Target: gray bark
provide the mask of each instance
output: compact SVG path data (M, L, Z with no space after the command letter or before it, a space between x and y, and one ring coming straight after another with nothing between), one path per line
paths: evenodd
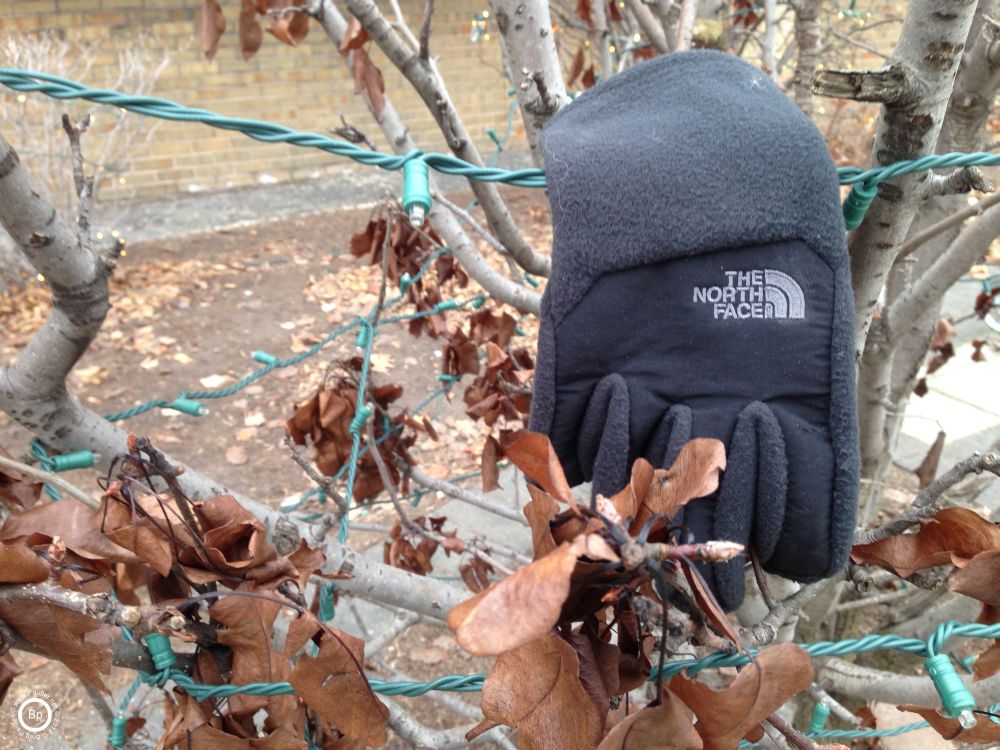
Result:
M816 107L811 85L813 76L822 60L823 27L820 21L821 0L799 0L794 6L795 13L794 28L795 38L798 50L795 73L791 83L793 98L801 110L810 118L814 117Z
M908 81L921 81L922 94L911 101L883 106L877 127L872 158L872 165L886 165L900 160L917 158L934 152L975 9L975 3L970 0L914 0L910 4L897 46L889 61L907 71ZM890 185L883 183L864 223L852 233L849 243L855 299L856 325L856 351L860 356L878 297L898 250L920 205L923 184L930 178L927 172L900 178Z
M538 140L542 129L555 112L569 101L556 47L547 0L490 0L499 32L509 79L517 91L518 101L532 157L538 168L544 165L538 145Z

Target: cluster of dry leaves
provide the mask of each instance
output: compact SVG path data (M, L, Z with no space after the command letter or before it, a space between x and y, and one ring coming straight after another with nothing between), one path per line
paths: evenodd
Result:
M11 472L0 474L0 499L12 510L0 531L0 580L7 594L0 602L0 620L49 657L62 662L89 684L106 691L103 676L110 673L114 643L123 637L109 620L75 611L39 592L38 584L89 595L88 612L108 612L123 604L143 602L140 619L132 623L136 637L154 631L193 644L191 676L202 684L240 684L289 680L297 694L265 697L238 695L224 701L198 701L178 687L165 696L165 726L158 748L210 749L219 747L264 750L305 750L305 730L323 750L349 750L384 745L389 710L375 697L364 674L363 642L320 621L302 599L307 579L320 573L325 555L302 544L290 555L279 555L266 539L266 527L228 495L193 503L175 494L151 492L145 478L155 470L140 441L132 440L133 451L118 462L119 469L96 511L70 499L57 502L39 501L41 486ZM0 700L19 670L9 653L0 659ZM280 612L296 612L288 627L276 628ZM143 722L130 722L131 733Z
M938 568L947 573L946 584L949 590L972 597L983 604L977 622L988 624L1000 623L1000 588L996 585L1000 577L1000 527L971 509L954 507L942 509L929 518L920 519L918 532L887 537L870 544L854 546L851 557L855 563L877 565L892 571L902 578L909 578L919 571ZM899 709L918 713L945 738L965 743L1000 742L1000 725L982 718L974 728L963 730L956 719L944 718L936 708L905 705ZM1000 639L976 657L973 668L975 680L981 680L1000 672Z
M458 644L471 654L497 658L482 689L483 721L468 734L470 739L498 724L517 728L522 748L735 750L742 739L759 740L764 720L815 679L810 656L792 643L764 648L736 675L706 683L683 673L658 685L655 700L638 707L624 696L653 676L670 636L689 636L706 626L742 651L739 635L702 580L692 556L707 545L679 544L673 518L686 503L715 491L726 460L721 442L705 439L690 441L667 471L637 460L628 485L612 497L598 497L592 508L575 503L555 453L545 436L519 431L508 436L504 452L528 479L531 498L524 511L531 528L534 562L490 586L485 571L470 571L467 582L478 593L448 614ZM324 555L301 544L291 555L279 555L266 538L265 527L229 496L191 503L176 493L151 493L147 477L163 470L149 442L133 438L96 511L72 500L40 501L40 486L12 472L0 475L0 499L12 510L0 532L0 581L9 588L40 583L90 595L104 602L142 603L135 633L159 632L192 644L191 675L206 684L289 681L296 696L236 696L223 703L198 701L178 687L168 694L162 747L302 749L306 732L325 750L384 745L389 712L366 680L363 642L320 621L303 599L307 578L321 574ZM854 548L854 562L881 566L905 578L921 570L949 566L948 588L982 601L981 622L1000 622L1000 601L995 584L1000 571L1000 528L969 509L949 508L921 521L919 530ZM38 596L20 598L0 598L0 620L95 687L103 688L117 631L106 622ZM413 522L444 541L411 543L407 530L397 527L386 546L398 566L423 573L438 547L461 553L463 544L444 531L442 518L422 517ZM985 719L967 731L929 707L901 706L922 715L946 737L966 742L998 741L1000 727ZM1000 671L1000 641L981 654L975 666L977 680ZM0 662L4 691L18 671L9 653ZM294 610L286 625L278 619Z
M689 606L723 635L738 638L691 561L682 555L636 556L636 549L682 550L674 545L672 519L688 501L714 492L725 461L722 444L713 440L695 440L687 444L670 470L655 470L643 459L636 462L629 485L611 498L599 498L595 510L574 503L561 468L545 436L519 432L507 444L506 453L533 483L525 514L531 524L534 562L455 608L447 619L460 645L472 654L497 657L482 690L483 721L469 735L470 739L499 724L517 727L523 748L660 748L664 750L735 750L742 738L759 739L762 735L761 722L813 681L813 668L808 654L790 643L764 650L722 691L680 674L659 688L656 700L639 708L622 697L645 682L651 675L655 628L666 625L665 615L679 592L690 597Z
M355 257L370 257L370 265L383 265L387 282L398 287L402 284L404 300L420 316L407 321L410 334L443 340L442 374L448 376L474 376L463 395L467 415L491 428L502 426L498 438L491 433L485 441L482 456L483 484L485 491L497 488L498 462L505 456L504 447L516 430L522 428L530 409L534 359L528 347L512 345L518 322L509 313L485 308L471 310L450 329L446 311L437 309L445 294L468 286L469 278L449 253L434 253L442 244L433 230L417 230L404 221L389 222L382 217L370 219L365 228L351 238L350 248ZM359 362L356 358L342 367L349 374L326 383L307 401L299 406L287 426L294 443L314 446L317 468L329 477L340 471L349 457L353 440L349 428L356 412ZM400 479L397 463L413 464L409 451L416 439L406 428L420 429L436 441L438 437L429 419L416 420L403 413L384 421L376 420L375 447L362 435L366 452L360 461L352 497L360 501L372 500L385 487L372 451L377 450L396 483ZM400 386L387 385L373 389L371 396L381 414L387 415L388 406L404 392ZM401 567L428 572L424 565L413 566L409 549L406 556L392 555L391 560L409 559Z

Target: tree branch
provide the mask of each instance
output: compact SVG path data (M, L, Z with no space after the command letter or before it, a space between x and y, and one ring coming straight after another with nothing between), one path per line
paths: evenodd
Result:
M945 252L908 288L883 311L882 325L887 340L891 342L908 332L912 323L925 309L944 295L988 249L993 240L1000 234L1000 206L992 206L962 231Z
M459 222L452 214L435 204L428 215L428 220L472 278L497 299L523 311L539 314L540 306L540 296L496 271L476 249L470 237L463 231ZM391 147L395 153L406 153L416 147L405 124L401 120L390 99L386 97L383 109L379 115L373 114ZM331 0L313 0L308 10L319 22L335 46L339 46L347 27L347 22ZM440 192L432 177L431 186L433 192ZM349 54L346 61L349 68L351 58ZM548 263L546 256L536 256ZM512 245L505 244L509 252ZM366 100L366 104L371 108L371 103Z
M426 0L425 5L424 16L419 35L419 58L425 62L429 61L429 44L431 29L431 22L435 7L434 0Z
M918 158L933 153L961 59L961 53L968 35L976 5L965 0L912 0L888 69L905 70L903 90L898 89L883 108L878 124L872 153L873 166L885 165L901 160ZM863 224L850 235L849 246L855 301L856 352L860 356L878 297L898 250L922 201L921 187L930 178L926 172L895 179L892 184L882 184Z
M659 19L653 13L649 6L640 0L628 0L628 7L632 12L642 32L660 54L665 54L672 51L672 44L668 41L665 30Z
M498 27L508 79L515 88L531 155L536 166L544 166L538 144L541 131L552 115L569 101L554 37L548 2L544 0L491 0L490 4ZM533 80L536 86L525 88L519 84L526 78Z
M427 474L418 467L411 464L400 464L401 470L408 474L413 481L428 489L441 492L451 497L525 526L529 525L523 514L516 509L493 501L481 494L468 490L446 480L438 479Z
M788 598L780 601L774 602L768 615L762 620L745 631L744 644L749 647L760 647L771 643L777 636L783 625L806 605L829 586L836 583L837 579L826 579L805 586Z
M863 70L827 68L815 71L812 77L811 90L815 94L827 97L868 102L876 102L896 106L904 106L917 100L927 93L916 77L909 73L906 67L897 62L878 69Z
M482 166L483 162L443 83L430 64L424 61L404 42L385 18L373 0L347 0L348 9L359 20L382 51L404 76L424 102L442 131L450 148L455 155L474 165ZM470 187L483 208L490 227L520 265L531 273L544 275L545 265L519 232L506 205L500 196L496 184L469 179ZM550 89L556 84L550 80Z
M925 676L906 676L862 666L836 658L828 658L820 672L820 681L832 691L864 701L877 701L893 704L908 703L920 705L939 705L940 698L931 680ZM1000 674L984 680L966 683L979 705L992 704L1000 687Z
M912 503L896 518L873 529L856 529L853 541L854 545L870 544L885 538L901 534L918 523L920 519L930 516L937 510L936 503L944 493L971 473L979 474L986 470L1000 477L1000 457L993 453L981 454L976 453L957 464L918 493Z
M14 470L38 480L49 484L88 507L95 510L100 507L100 503L55 473L48 472L10 458L0 455L0 468Z
M1000 193L993 193L965 209L954 213L911 236L900 248L897 258L897 262L908 256L919 247L934 237L961 224L966 220L973 217L980 216L989 208L1000 202Z

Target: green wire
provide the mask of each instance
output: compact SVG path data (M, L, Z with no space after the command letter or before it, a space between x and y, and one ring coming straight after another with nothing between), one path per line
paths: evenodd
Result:
M268 143L282 142L301 147L314 148L364 164L398 172L408 160L421 159L438 172L486 182L499 182L522 187L544 188L546 184L544 171L537 169L508 170L493 166L477 166L451 155L425 152L415 149L403 155L387 154L362 148L354 144L314 133L296 130L271 122L229 117L205 109L195 108L157 97L128 95L105 89L94 89L72 80L48 74L0 66L0 83L15 91L31 93L35 91L60 100L80 99L117 107L144 115L172 121L199 122L215 128L240 132L249 137ZM981 152L963 153L955 152L900 161L890 165L865 169L857 167L842 167L838 169L840 183L846 185L862 184L870 188L884 181L914 173L938 168L1000 165L1000 154Z

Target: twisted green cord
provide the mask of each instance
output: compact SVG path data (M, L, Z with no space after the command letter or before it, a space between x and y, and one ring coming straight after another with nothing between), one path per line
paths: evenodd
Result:
M11 68L0 68L0 83L18 92L38 92L59 100L80 99L113 106L144 115L173 121L200 122L215 128L240 132L257 140L270 143L284 142L294 146L314 148L367 165L393 171L399 171L408 160L421 159L437 172L489 182L500 182L522 187L545 187L544 173L536 169L510 170L472 165L454 156L437 153L428 153L415 149L403 155L391 155L365 149L348 142L309 132L297 131L274 123L226 116L203 109L189 107L169 100L154 97L127 95L106 89L94 89L77 82L57 76Z
M136 96L103 89L94 89L72 80L48 74L0 66L0 83L15 91L31 93L35 91L60 100L80 99L118 107L144 115L173 121L200 122L211 127L240 132L254 139L270 143L282 142L301 147L314 148L364 164L392 171L399 171L408 160L421 159L438 172L486 182L497 182L531 188L544 188L546 184L544 171L537 169L508 170L492 166L477 166L450 155L425 152L415 149L404 155L387 154L368 150L351 143L314 133L299 131L274 123L226 116L204 109L189 107L169 100L147 96ZM840 167L838 173L841 184L873 187L881 182L916 172L948 167L989 166L1000 165L1000 155L987 152L960 153L956 152L900 161L890 165L865 169L857 167Z

